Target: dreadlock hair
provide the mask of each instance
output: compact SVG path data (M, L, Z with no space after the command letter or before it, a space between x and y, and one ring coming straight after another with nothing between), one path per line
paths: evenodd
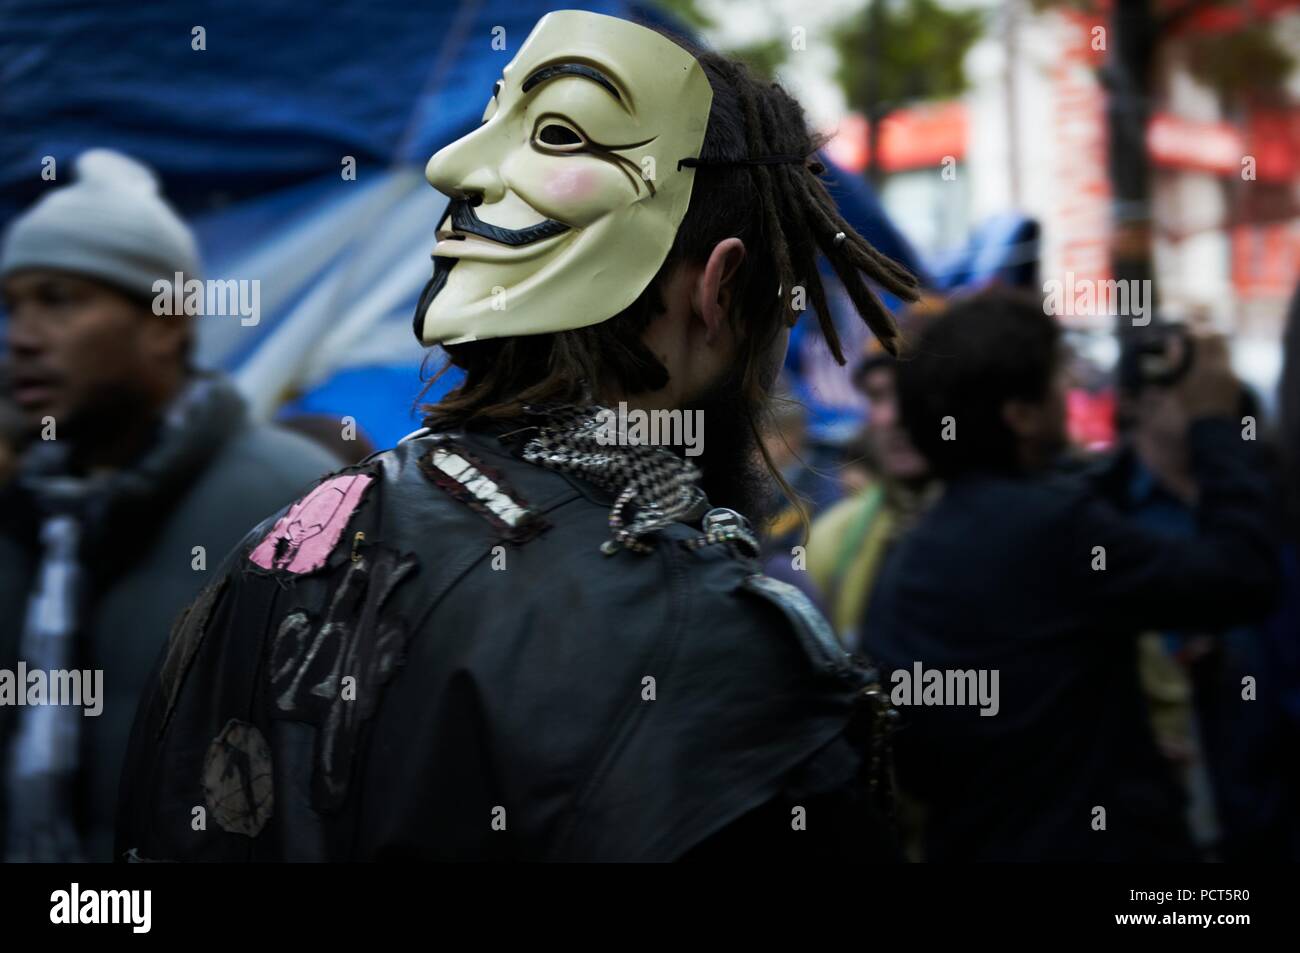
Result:
M460 426L472 418L513 418L528 404L555 401L569 404L591 399L588 388L609 379L629 394L652 392L667 385L669 372L640 339L652 320L663 311L661 284L680 262L704 263L716 245L730 236L741 238L747 252L737 271L737 301L730 319L740 347L737 362L745 406L762 407L770 381L771 349L783 328L796 321L793 290L805 286L827 344L840 365L845 359L817 266L818 252L826 257L863 320L891 353L897 353L899 337L895 322L868 282L873 282L908 302L916 298L916 280L907 270L878 252L843 219L819 176L824 170L814 155L821 142L810 135L801 105L777 84L760 81L741 63L669 35L699 61L712 87L713 99L689 205L663 266L634 303L598 325L540 335L492 339L445 346L448 362L430 384L451 365L466 371L465 381L435 405L424 408L428 427ZM807 157L802 161L779 164L745 164L743 160L778 156ZM758 436L760 422L750 419L750 429Z

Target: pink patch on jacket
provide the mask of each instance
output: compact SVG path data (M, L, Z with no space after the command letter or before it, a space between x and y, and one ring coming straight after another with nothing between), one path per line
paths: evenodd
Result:
M260 568L282 570L297 574L312 572L322 567L338 541L373 477L365 474L332 477L319 485L303 498L293 504L249 555L249 559Z

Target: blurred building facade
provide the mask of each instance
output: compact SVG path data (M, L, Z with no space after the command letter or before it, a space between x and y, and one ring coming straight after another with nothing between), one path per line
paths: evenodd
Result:
M987 219L1015 211L1042 224L1041 279L1110 279L1116 212L1109 170L1106 74L1114 75L1106 3L1085 14L1072 5L1010 0L986 5L987 29L965 60L969 91L955 100L896 109L881 123L881 196L887 210L942 273L942 258ZM1226 97L1197 77L1192 62L1197 43L1229 36L1246 25L1263 23L1295 63L1300 63L1300 4L1292 0L1246 0L1229 6L1206 2L1161 37L1153 63L1145 142L1151 173L1152 244L1158 309L1176 319L1203 321L1232 335L1238 370L1267 390L1279 371L1281 321L1300 272L1300 68L1268 95ZM867 165L866 121L852 114L839 123L831 154L852 169ZM1066 315L1067 324L1106 331L1113 319L1102 315Z

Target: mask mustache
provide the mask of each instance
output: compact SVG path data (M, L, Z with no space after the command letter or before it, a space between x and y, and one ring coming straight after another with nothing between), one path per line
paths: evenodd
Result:
M521 229L513 229L482 222L466 200L456 199L450 201L443 222L449 218L453 229L458 232L475 235L503 245L517 247L533 243L568 231L571 226L549 219Z
M439 225L439 230L449 218L453 229L462 234L472 234L511 247L517 247L543 240L568 231L570 226L551 219L520 229L511 229L482 222L466 200L452 199ZM422 340L422 331L425 314L432 301L445 286L449 273L460 259L432 256L434 270L431 278L422 291L413 318L413 330L417 340Z

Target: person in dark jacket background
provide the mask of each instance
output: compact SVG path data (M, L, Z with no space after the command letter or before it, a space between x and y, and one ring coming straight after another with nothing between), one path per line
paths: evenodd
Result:
M231 383L192 369L193 319L154 312L155 283L198 277L198 254L190 231L159 194L150 170L118 153L95 149L79 157L77 182L53 191L11 225L0 251L0 288L7 319L12 394L35 436L0 496L0 663L14 694L0 708L0 855L9 861L110 860L118 783L131 721L153 661L178 613L198 592L227 551L246 531L339 462L304 438L252 422ZM24 704L35 679L55 684L59 672L80 672L82 706L47 697L44 704Z
M946 485L942 496L885 560L863 631L863 646L887 672L937 672L947 686L952 672L982 673L997 690L991 706L975 707L950 694L895 693L894 704L906 704L897 738L899 785L925 807L925 854L929 860L1193 860L1181 790L1154 742L1138 677L1135 636L1142 630L1196 625L1214 628L1260 618L1268 611L1278 575L1268 513L1268 485L1256 468L1254 443L1243 439L1237 409L1241 387L1229 371L1223 342L1203 341L1181 386L1197 497L1198 531L1184 540L1155 534L1124 518L1077 478L1051 473L1051 463L1065 444L1065 369L1058 325L1038 300L995 289L958 300L921 337L913 360L899 363L899 398L906 428Z

